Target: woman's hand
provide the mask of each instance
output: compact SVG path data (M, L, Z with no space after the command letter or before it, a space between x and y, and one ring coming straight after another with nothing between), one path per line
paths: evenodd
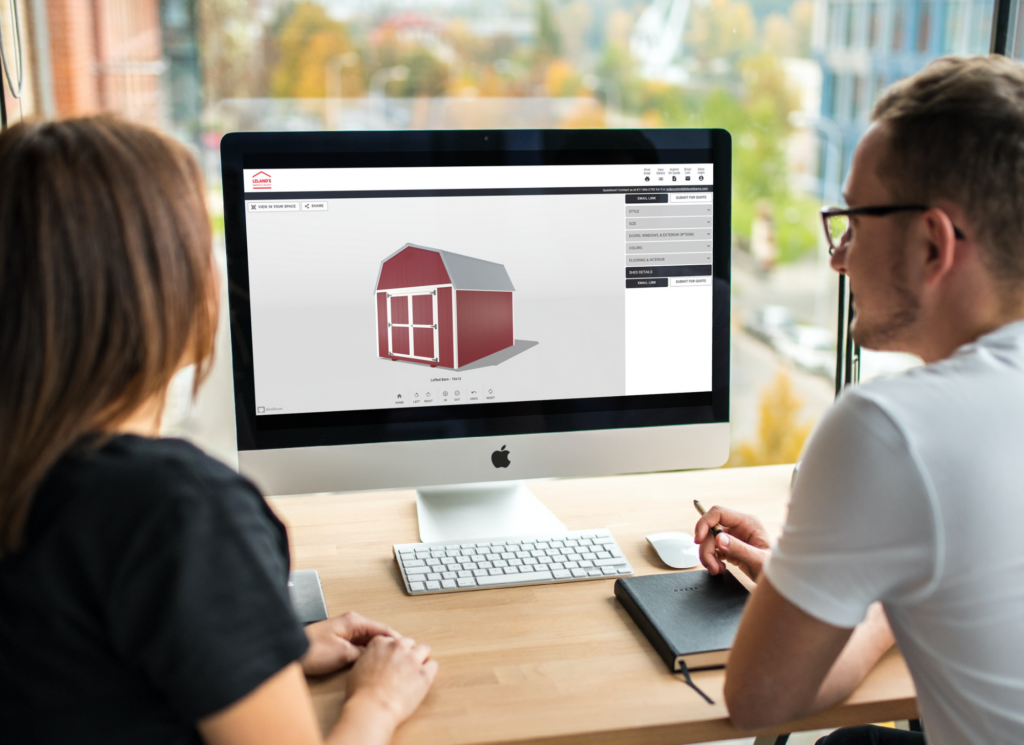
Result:
M401 638L399 634L385 624L365 618L355 612L347 612L338 616L307 625L305 631L310 647L301 659L302 671L307 675L321 675L334 672L358 660L364 652L367 644L376 637Z
M411 715L422 701L434 680L438 669L438 663L430 658L431 651L429 646L417 643L411 638L393 638L385 636L378 636L371 639L364 652L353 668L348 678L345 709L375 710L384 714L396 727Z
M695 542L700 544L700 560L712 576L727 571L726 562L737 565L746 575L756 582L770 553L769 536L762 523L754 516L714 505L697 523L694 532ZM719 524L724 530L715 538L710 529Z

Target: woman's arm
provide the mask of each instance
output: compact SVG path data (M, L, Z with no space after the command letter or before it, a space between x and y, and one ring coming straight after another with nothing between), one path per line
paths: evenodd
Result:
M437 662L430 659L430 649L425 645L417 645L412 639L377 636L370 640L351 673L348 682L347 698L340 717L327 739L328 745L388 745L396 728L419 706L437 673ZM207 745L324 745L302 669L298 663L292 663L239 701L199 722L198 729Z

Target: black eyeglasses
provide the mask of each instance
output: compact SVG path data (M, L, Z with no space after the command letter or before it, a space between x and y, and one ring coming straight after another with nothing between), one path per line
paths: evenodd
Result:
M822 208L820 212L823 220L824 228L829 245L829 254L832 255L842 242L843 237L850 228L850 215L884 216L901 211L927 211L931 207L924 205L887 205L885 206L866 206L854 208L830 207ZM957 239L964 239L965 236L959 228L954 225L954 233Z

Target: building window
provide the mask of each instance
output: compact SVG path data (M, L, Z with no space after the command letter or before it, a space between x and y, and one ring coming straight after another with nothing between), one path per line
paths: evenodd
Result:
M892 30L891 47L892 51L901 51L904 47L904 9L901 4L896 6L893 13Z
M927 52L929 48L931 21L931 3L922 3L919 7L916 47L917 51L922 53Z
M878 44L880 36L880 17L878 3L870 3L868 7L867 32L867 38L866 42L869 49L874 49Z

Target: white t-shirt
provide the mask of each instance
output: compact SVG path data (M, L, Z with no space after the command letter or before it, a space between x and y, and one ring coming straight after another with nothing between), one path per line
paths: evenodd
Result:
M849 389L812 434L796 481L785 529L764 571L775 588L794 605L828 624L850 628L862 620L870 603L880 599L914 680L929 745L1024 743L1024 320L1003 327L961 348L949 359Z

